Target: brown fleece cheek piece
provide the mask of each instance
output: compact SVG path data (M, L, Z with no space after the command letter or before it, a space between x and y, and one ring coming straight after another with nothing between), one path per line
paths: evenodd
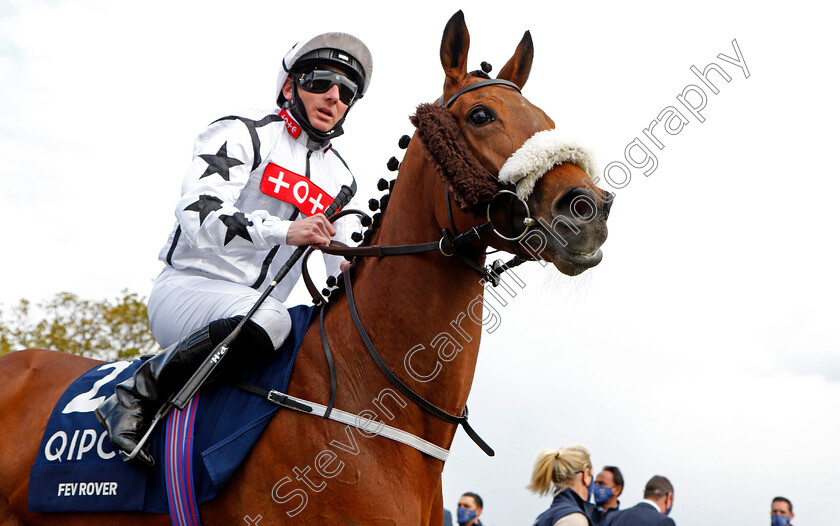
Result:
M421 104L410 119L412 123L417 129L429 159L432 163L460 209L466 211L479 204L489 202L498 191L499 184L474 156L453 116L445 107L435 104Z

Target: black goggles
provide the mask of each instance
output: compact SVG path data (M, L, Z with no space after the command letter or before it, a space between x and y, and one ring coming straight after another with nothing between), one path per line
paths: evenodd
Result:
M352 104L355 99L358 92L358 88L357 84L344 75L333 70L325 69L317 69L307 73L302 74L297 77L297 82L298 86L308 92L315 93L324 93L330 90L334 84L339 86L339 99L348 106Z

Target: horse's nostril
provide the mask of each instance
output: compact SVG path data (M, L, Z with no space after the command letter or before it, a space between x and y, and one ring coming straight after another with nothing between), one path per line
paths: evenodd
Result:
M594 215L594 211L591 205L583 198L576 198L572 203L571 207L575 214L581 217L588 217Z
M598 212L598 205L594 197L587 189L580 187L574 187L569 189L556 199L552 206L552 213L553 217L563 216L568 218L585 222L594 219Z

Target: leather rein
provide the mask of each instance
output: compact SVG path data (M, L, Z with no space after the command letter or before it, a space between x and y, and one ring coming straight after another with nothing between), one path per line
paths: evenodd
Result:
M319 330L330 373L330 396L323 416L328 419L334 407L336 388L336 374L332 351L325 331L324 318L327 302L315 286L307 269L308 258L315 249L327 254L343 256L347 258L368 257L383 257L416 254L439 251L445 257L457 256L461 261L480 275L484 281L498 287L502 272L533 258L517 253L507 264L498 260L486 268L467 254L465 249L468 245L494 234L507 241L519 241L536 222L531 218L527 203L516 196L515 185L503 183L485 167L485 171L503 188L487 204L487 222L460 234L456 228L448 188L446 192L447 212L450 228L443 228L440 240L423 243L394 246L381 246L377 245L352 247L333 241L330 246L319 245L308 250L302 261L304 282L315 304L320 307ZM401 380L386 364L366 330L358 312L352 287L351 268L346 266L342 275L351 317L365 347L382 373L392 385L422 409L439 419L451 424L461 425L469 437L489 456L494 456L494 451L473 429L468 421L468 410L466 406L462 415L456 415L446 412L424 398ZM505 236L496 229L490 217L490 207L499 196L510 197L506 213L507 226L513 233L514 225L512 214L513 204L518 200L525 206L524 231L516 237ZM498 79L487 79L467 86L451 97L445 104L447 108L463 93L489 85L505 85L519 91L519 87L509 81ZM349 215L367 216L362 211L349 209L338 212L328 219L332 222Z
M517 197L515 184L502 182L499 178L484 167L484 172L501 188L487 204L487 222L460 234L455 225L452 209L452 201L447 188L446 193L447 216L451 228L443 228L440 240L425 243L394 246L369 246L349 247L339 242L333 242L330 246L316 245L317 249L327 254L343 256L347 258L358 257L382 257L396 255L406 255L437 251L447 257L456 256L488 282L495 287L500 285L500 274L509 269L534 258L523 254L514 247L516 253L513 259L504 264L497 260L487 269L465 254L464 247L493 233L504 241L515 242L523 238L531 227L538 223L530 216L530 210L526 202ZM524 206L526 216L523 220L524 229L521 234L510 237L503 234L496 228L491 219L491 206L500 197L509 199L505 216L508 229L514 232L513 206L517 200ZM450 107L453 102L464 93L490 85L502 85L521 91L517 85L509 81L501 79L486 79L464 87L446 101L445 106ZM306 269L307 253L304 260L304 280L315 305L327 303L315 287ZM348 215L367 216L359 210L344 210L338 212L329 218L331 222ZM443 106L443 96L439 102Z

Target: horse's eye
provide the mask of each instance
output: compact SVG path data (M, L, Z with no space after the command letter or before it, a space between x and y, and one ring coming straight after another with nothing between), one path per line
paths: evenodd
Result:
M472 125L477 126L482 126L490 123L495 120L495 115L491 111L486 108L482 107L474 108L469 115L469 121Z

